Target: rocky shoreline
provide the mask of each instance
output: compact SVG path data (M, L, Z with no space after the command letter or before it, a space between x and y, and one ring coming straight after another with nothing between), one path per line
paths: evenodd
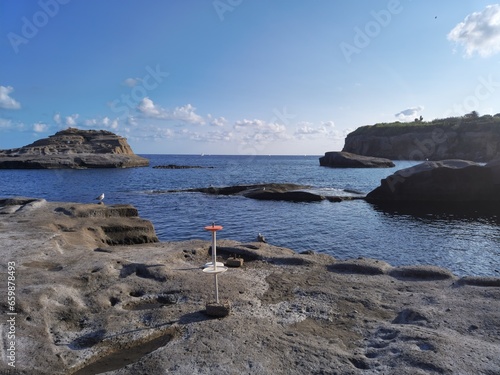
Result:
M209 234L200 227L199 240L156 243L153 226L138 217L131 205L113 206L50 202L34 199L0 200L0 239L3 245L2 275L6 273L8 262L15 262L16 271L15 370L6 373L27 375L144 374L237 374L498 374L500 370L500 278L457 277L448 271L431 265L394 267L380 260L364 259L340 260L305 249L294 249L302 253L260 242L244 243L224 239L223 230L219 235L218 248L219 262L234 254L244 259L243 267L231 269L219 277L220 297L231 304L231 314L223 319L213 319L205 314L205 305L213 299L212 278L200 271L209 258ZM4 312L9 307L5 300L0 303ZM9 371L7 363L2 361L1 368Z

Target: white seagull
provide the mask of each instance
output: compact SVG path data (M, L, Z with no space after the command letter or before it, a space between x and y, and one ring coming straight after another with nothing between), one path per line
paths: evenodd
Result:
M100 194L97 198L96 196L95 200L99 200L99 203L103 203L101 202L103 201L105 196L103 192L102 194Z
M259 242L267 243L265 242L267 242L264 236L260 233L258 233L257 240Z

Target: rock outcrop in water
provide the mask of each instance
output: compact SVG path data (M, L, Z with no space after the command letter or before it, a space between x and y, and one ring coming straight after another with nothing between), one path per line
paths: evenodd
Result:
M346 136L343 151L362 155L386 158L393 160L432 160L461 159L479 162L487 162L500 155L500 114L493 116L488 115L480 117L469 116L448 118L425 122L418 121L411 123L386 123L360 127Z
M344 200L357 199L361 199L362 195L352 191L350 196L326 196L315 192L311 190L311 186L286 183L270 183L266 184L238 185L231 186L219 187L198 188L179 190L170 190L167 192L198 192L215 195L239 195L247 198L259 200L298 202L316 202L324 200L328 200L334 202L339 202Z
M450 160L422 163L407 169L399 170L381 181L381 185L369 193L366 198L369 202L382 203L398 202L414 203L418 204L425 203L434 203L451 204L457 206L467 206L477 208L500 208L500 197L498 193L500 188L500 160L497 159L483 166L474 162L461 160Z
M335 168L383 168L394 167L395 165L392 161L388 159L366 156L359 155L347 152L326 152L324 156L319 158L320 166L323 166Z
M5 275L8 263L15 268L16 281L14 358L16 375L90 375L104 373L111 375L146 374L150 375L177 374L347 374L358 375L383 373L391 375L438 374L500 374L500 279L489 277L457 277L447 270L432 266L414 266L394 267L382 261L367 259L339 260L309 250L300 255L291 250L259 242L247 243L224 240L224 230L218 234L218 262L236 254L245 260L243 267L229 270L219 277L219 298L232 304L231 314L223 319L213 319L205 314L206 303L213 299L213 277L202 272L201 266L211 260L209 234L200 227L199 237L207 239L172 243L150 243L128 246L108 246L99 227L116 219L132 221L130 227L137 227L135 217L125 217L133 208L48 202L41 200L0 200L0 239ZM0 303L3 312L10 308L5 297ZM8 370L5 355L0 366ZM2 323L4 335L8 330L6 320Z
M90 168L123 168L149 166L149 160L134 154L126 139L108 131L100 130L81 130L73 128L69 128L47 138L41 139L29 145L14 149L0 150L0 168L7 169L54 169L71 168L75 169Z

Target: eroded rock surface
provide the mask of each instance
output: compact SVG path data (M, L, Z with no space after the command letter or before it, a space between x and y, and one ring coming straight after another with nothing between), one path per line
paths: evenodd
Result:
M218 261L234 255L245 259L243 267L230 269L218 277L220 302L231 301L231 314L223 319L212 319L204 313L205 305L214 299L213 276L202 273L201 266L210 260L210 238L200 227L200 239L183 242L108 246L100 230L89 230L89 220L106 221L138 218L119 216L131 209L119 207L106 211L98 205L83 205L18 199L9 201L18 208L0 214L1 270L5 275L7 262L15 262L18 281L16 292L16 375L85 375L103 373L110 375L148 374L357 374L500 374L500 288L497 279L470 276L460 279L447 271L433 266L394 267L382 261L367 259L340 260L308 250L302 253L260 242L244 243L224 239L223 231L218 234ZM8 309L4 298L1 310ZM0 369L8 368L2 361Z
M47 138L41 139L29 145L14 149L0 150L0 168L7 169L51 169L72 168L76 169L87 168L121 168L149 166L149 160L134 154L126 139L108 131L86 130L81 130L73 128L69 128Z

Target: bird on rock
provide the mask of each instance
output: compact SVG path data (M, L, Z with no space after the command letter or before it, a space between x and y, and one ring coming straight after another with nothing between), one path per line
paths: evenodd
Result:
M95 200L99 200L99 204L102 204L103 199L104 201L105 194L104 193L100 194L97 198L96 196Z
M267 242L264 236L260 233L258 233L257 240L259 242L267 243L265 242Z

